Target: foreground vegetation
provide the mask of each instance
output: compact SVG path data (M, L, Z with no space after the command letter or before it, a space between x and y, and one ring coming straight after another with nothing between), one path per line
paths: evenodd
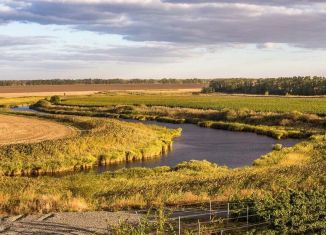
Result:
M68 175L60 178L60 184L57 183L59 179L47 176L36 178L2 176L0 183L0 212L13 214L37 212L99 210L104 209L116 210L132 208L148 208L152 206L169 205L175 205L180 203L212 200L233 201L252 200L260 215L271 220L271 229L275 231L300 234L304 233L308 234L321 232L326 229L325 213L326 197L325 182L326 158L326 141L325 136L316 136L293 147L274 151L256 161L254 166L232 170L206 161L197 161L183 162L174 168L166 167L160 167L152 169L142 168L124 169L114 172L107 172L100 175L95 173Z
M173 138L180 135L181 130L170 130L162 127L152 126L146 126L142 124L129 123L116 120L109 120L90 118L55 116L40 116L43 118L54 120L74 127L80 130L80 134L69 138L43 141L38 143L20 144L12 144L0 146L0 175L37 175L45 173L53 173L62 171L83 169L100 164L110 164L118 162L150 158L158 156L163 152L167 152L171 147ZM38 116L35 114L28 114L31 116Z

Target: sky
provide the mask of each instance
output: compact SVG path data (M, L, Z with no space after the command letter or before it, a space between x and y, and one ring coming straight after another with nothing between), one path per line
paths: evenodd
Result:
M270 77L306 75L315 76L326 76L326 0L320 0L28 0L0 0L0 80L18 79L91 78L212 78L239 77Z

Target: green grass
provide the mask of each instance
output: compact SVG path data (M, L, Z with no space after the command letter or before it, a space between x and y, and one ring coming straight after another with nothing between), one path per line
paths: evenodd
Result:
M147 208L164 204L178 205L184 203L208 200L254 200L261 209L261 214L267 216L271 215L271 224L276 229L310 234L310 232L326 227L324 211L325 211L325 170L326 142L324 136L318 136L292 147L274 151L272 155L261 159L261 163L256 166L236 169L230 169L205 161L194 161L181 163L174 169L167 167L161 167L152 169L144 168L123 169L113 173L93 174L77 174L65 176L60 179L48 176L36 178L0 176L0 213L22 214L24 213L39 212L93 210L101 210L106 209L117 210L131 208ZM287 161L287 157L305 152L305 160L298 162ZM266 164L270 158L278 159L272 164Z
M36 102L41 99L43 98L41 97L28 97L10 98L1 98L0 96L0 106L9 106L22 105L31 104ZM1 93L0 95L1 97Z
M260 112L242 108L238 110L229 109L217 110L212 110L158 106L134 105L89 106L56 105L44 100L42 100L33 106L37 110L54 114L77 115L83 116L106 117L131 119L142 120L154 120L162 122L175 123L190 123L199 125L205 127L235 131L252 132L272 137L277 139L284 138L305 138L313 134L323 133L326 126L326 118L313 114L306 114L295 111L279 113L273 112Z
M76 96L69 97L62 103L72 105L80 105L97 106L131 104L160 105L164 106L209 109L215 109L219 110L224 108L237 109L235 110L246 108L256 111L281 112L290 112L294 110L305 113L313 113L325 115L326 113L326 98L310 98L288 97L259 97L241 96L219 95L153 95L143 94L139 95L135 94L110 94L108 95Z

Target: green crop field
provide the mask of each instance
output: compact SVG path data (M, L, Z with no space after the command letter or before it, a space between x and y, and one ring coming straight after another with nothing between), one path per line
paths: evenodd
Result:
M64 104L73 105L101 106L110 105L134 104L157 105L176 107L198 108L207 109L217 109L217 110L225 108L238 109L247 108L256 111L281 112L286 112L297 111L307 113L326 114L326 98L313 98L307 97L303 98L295 97L266 97L219 95L152 95L144 94L140 95L134 94L110 94L108 95L78 96L72 96L63 101Z

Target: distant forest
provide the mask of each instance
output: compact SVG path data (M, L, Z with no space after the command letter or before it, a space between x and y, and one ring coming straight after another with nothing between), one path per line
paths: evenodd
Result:
M60 85L83 84L208 84L210 80L206 79L170 79L164 78L166 79L128 79L130 80L122 79L66 79L62 79L40 80L6 80L0 81L0 86L17 86L40 85Z
M321 95L326 95L326 77L311 77L282 77L278 78L256 79L238 79L217 79L210 82L208 87L203 88L203 92L209 93L211 92L234 93L252 94L291 95L302 95L306 96Z

